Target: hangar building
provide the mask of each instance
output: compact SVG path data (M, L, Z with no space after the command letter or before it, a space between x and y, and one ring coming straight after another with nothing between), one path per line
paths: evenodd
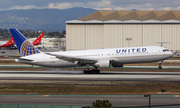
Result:
M171 43L163 44L163 48L164 46L170 50L176 51L180 50L180 11L98 11L96 12L76 20L66 21L66 50L73 50L96 49L111 48L122 47L126 47L149 46L159 46L161 45L156 43L159 42L169 42Z

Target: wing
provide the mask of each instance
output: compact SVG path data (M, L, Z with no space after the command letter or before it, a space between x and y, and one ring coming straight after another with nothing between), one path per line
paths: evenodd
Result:
M57 54L54 54L49 52L45 53L44 51L44 53L49 55L56 56L56 58L58 58L69 62L73 62L77 61L83 63L91 63L89 64L96 63L98 60L96 58L92 58L80 57L69 56Z

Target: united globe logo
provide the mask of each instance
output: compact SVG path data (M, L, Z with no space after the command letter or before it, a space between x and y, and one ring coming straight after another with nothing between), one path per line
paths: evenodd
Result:
M21 56L26 56L34 54L37 54L41 52L28 41L26 39L26 42L25 40L21 46L21 49L20 50Z

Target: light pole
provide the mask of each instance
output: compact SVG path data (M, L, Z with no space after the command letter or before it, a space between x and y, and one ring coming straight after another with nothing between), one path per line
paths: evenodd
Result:
M144 97L149 97L149 108L150 108L151 104L151 95L144 95Z

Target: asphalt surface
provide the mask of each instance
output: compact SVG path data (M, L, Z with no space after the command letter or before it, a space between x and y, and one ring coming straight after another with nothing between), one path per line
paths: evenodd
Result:
M47 68L45 67L40 66L32 65L34 66L30 65L25 64L21 65L0 65L1 68L13 68L15 69L13 70L17 70L15 68L35 68L35 67L38 68ZM111 69L158 69L158 66L126 66L122 67L117 67ZM180 66L162 66L163 69L180 69ZM86 69L83 67L71 67L74 68L81 68ZM55 70L61 70L61 68L57 69ZM14 60L13 58L12 60ZM7 69L3 69L5 70ZM68 71L68 68L67 69Z
M172 82L180 82L180 72L129 72L123 71L125 72L113 71L101 71L101 73L99 74L83 74L82 71L71 71L57 70L54 70L50 71L0 71L0 80L52 80L71 81L153 81Z
M18 80L25 80L29 81L30 80L35 81L33 80L40 81L50 80L71 81L152 81L157 82L155 81L168 82L180 82L180 72L131 72L123 71L125 72L113 71L103 71L102 70L100 74L83 74L82 71L67 71L56 69L49 71L0 71L0 80L13 80L11 81ZM33 104L54 105L92 105L92 102L98 99L108 99L113 105L114 106L148 106L149 104L149 99L148 97L144 97L144 95L0 95L0 104ZM151 98L151 105L165 105L178 104L180 103L180 99L179 95L164 95L167 93L163 93L159 92L160 95L152 95Z
M92 105L92 102L96 100L101 99L99 100L108 99L113 105L114 106L148 106L149 104L149 97L144 97L144 95L0 95L0 100L1 104L35 104L54 105ZM175 104L179 104L180 100L180 99L179 95L151 95L151 105L166 105Z

